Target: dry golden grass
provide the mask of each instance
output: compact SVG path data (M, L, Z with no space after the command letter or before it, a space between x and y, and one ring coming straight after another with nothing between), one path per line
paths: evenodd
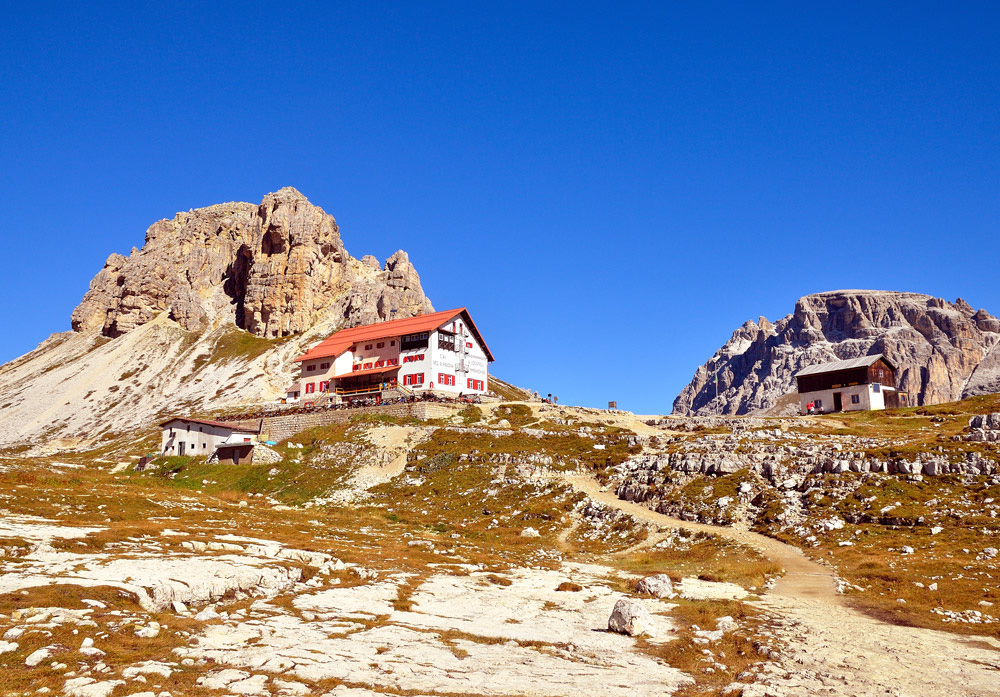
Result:
M694 576L706 581L729 582L753 589L761 587L768 578L779 575L782 570L780 565L771 562L754 550L733 543L718 537L697 534L690 543L666 548L646 548L630 554L612 556L613 563L622 570L643 575L666 573L675 581L685 576Z
M678 626L675 641L661 643L640 639L639 646L645 653L689 674L696 682L674 693L680 697L706 697L719 694L721 689L735 681L736 677L756 664L770 660L763 652L758 638L763 632L763 619L749 606L738 601L690 601L681 599L672 601L676 605L669 614ZM707 644L695 643L697 629L716 630L716 619L730 615L737 623L739 628L723 635L721 639ZM711 658L702 653L706 649L712 652Z

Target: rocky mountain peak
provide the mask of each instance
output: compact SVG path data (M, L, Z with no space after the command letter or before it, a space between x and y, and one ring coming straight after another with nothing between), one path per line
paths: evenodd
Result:
M382 306L397 318L433 310L420 286L419 277L403 251L392 256L382 273L377 265L358 264L346 253L336 220L294 188L286 187L265 196L259 205L241 202L224 203L179 213L171 220L160 220L148 229L144 246L127 257L112 253L73 313L72 328L79 332L97 331L108 337L120 336L148 322L164 312L187 331L199 331L228 322L259 337L273 338L302 333L328 312L339 312L345 322L383 319ZM356 305L349 297L355 284L362 284L364 295L377 295L365 317L353 317L344 309Z
M808 365L878 353L883 353L899 366L899 386L918 404L939 403L986 392L1000 391L1000 352L994 350L1000 342L1000 321L984 310L976 311L962 298L952 302L919 293L875 290L838 290L807 295L797 300L793 313L772 324L764 318L744 323L705 365L701 366L673 403L675 414L743 414L771 409L782 395L794 391L794 373ZM712 381L718 375L718 386Z

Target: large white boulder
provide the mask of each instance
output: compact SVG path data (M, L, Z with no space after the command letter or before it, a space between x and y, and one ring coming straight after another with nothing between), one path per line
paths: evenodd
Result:
M644 605L634 600L627 598L621 598L616 603L608 622L608 630L631 636L654 635L652 616Z
M636 592L643 595L647 595L658 598L672 598L676 595L673 589L673 585L670 577L666 574L658 574L643 578L637 583Z

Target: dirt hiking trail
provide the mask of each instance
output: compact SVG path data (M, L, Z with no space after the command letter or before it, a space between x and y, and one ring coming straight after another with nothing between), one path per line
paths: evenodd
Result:
M635 503L620 500L590 476L579 475L566 478L571 485L594 500L661 527L687 529L716 535L753 548L786 570L772 590L753 604L768 612L777 638L784 644L780 662L769 664L750 693L780 697L827 695L842 697L960 697L1000 696L1000 641L985 637L965 638L939 631L888 624L848 607L836 589L835 571L809 559L797 548L746 530L707 525L672 518Z

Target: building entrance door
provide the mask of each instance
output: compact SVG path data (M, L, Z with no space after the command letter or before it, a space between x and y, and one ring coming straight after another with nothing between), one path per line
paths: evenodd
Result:
M834 406L834 411L838 412L842 411L843 407L842 400L842 393L836 392L833 394Z
M179 442L178 445L178 455L183 456L185 451L185 443L183 442Z

